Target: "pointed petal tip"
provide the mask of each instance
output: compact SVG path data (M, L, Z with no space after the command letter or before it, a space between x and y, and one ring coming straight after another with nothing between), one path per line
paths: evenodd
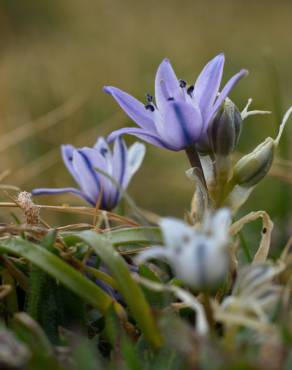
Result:
M225 53L224 52L220 52L217 56L217 57L224 58L225 58Z
M105 93L110 94L112 94L112 87L110 86L104 86L102 89Z
M249 70L245 69L241 69L240 72L241 73L243 77L245 77L249 75Z

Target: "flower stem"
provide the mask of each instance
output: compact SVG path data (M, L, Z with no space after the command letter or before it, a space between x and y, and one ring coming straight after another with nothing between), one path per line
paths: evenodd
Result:
M187 147L186 147L185 151L188 157L190 163L193 168L198 168L199 170L199 172L200 178L206 189L208 189L207 186L206 180L204 174L202 165L198 154L194 146L192 145Z

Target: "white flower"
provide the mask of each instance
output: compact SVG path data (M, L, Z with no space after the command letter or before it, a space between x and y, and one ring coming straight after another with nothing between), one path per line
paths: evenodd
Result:
M160 225L162 230L165 247L154 247L141 253L137 258L137 263L142 263L149 259L155 258L162 259L169 263L176 277L192 288L200 290L207 289L218 286L224 279L228 270L228 264L229 260L227 247L229 239L228 231L231 219L230 212L226 209L222 209L211 215L210 213L204 220L201 229L197 230L180 220L172 218L165 218L161 220Z

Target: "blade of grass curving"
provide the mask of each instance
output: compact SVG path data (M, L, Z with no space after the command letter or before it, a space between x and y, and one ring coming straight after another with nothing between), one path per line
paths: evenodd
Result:
M0 247L0 251L16 254L25 258L54 278L61 282L65 286L87 302L96 308L102 313L104 314L112 303L119 306L121 306L116 302L100 288L72 267L64 262L59 258L42 247L17 237L10 239L1 241Z
M125 228L119 229L112 231L108 231L104 233L109 239L113 245L125 245L130 243L153 244L162 244L163 240L162 239L162 235L161 231L159 227L132 227L130 228Z
M126 264L122 257L119 254L113 247L111 241L93 231L89 231L79 232L81 233L76 234L79 238L88 244L97 254L109 269L118 285L118 289L123 296L132 314L145 336L154 348L159 348L162 344L162 338L159 330L155 322L149 306L139 285L134 281Z

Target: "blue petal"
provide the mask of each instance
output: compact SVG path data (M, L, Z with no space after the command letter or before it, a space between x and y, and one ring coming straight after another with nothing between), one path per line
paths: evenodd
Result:
M221 105L234 87L240 79L248 75L248 71L244 69L242 69L242 70L232 77L226 84L222 90L215 103L210 111L208 116L207 118L206 125L205 129L207 129L207 124L209 123L213 116L220 107Z
M117 88L109 86L104 87L104 91L112 95L117 102L120 106L128 115L128 116L142 128L147 130L155 132L154 115L152 111L145 109L145 105L144 105L136 99L130 95Z
M130 128L124 128L113 131L108 137L108 141L111 142L118 137L122 135L127 134L135 136L143 140L144 141L149 143L158 147L172 149L168 147L168 145L157 135L155 135L150 132L137 128L132 128L128 127Z
M82 191L91 201L94 205L97 202L99 194L100 188L97 174L90 160L83 150L78 150L73 153L73 167L78 175L79 179L79 184Z
M79 178L78 174L73 167L73 154L76 149L74 146L67 144L69 145L62 145L61 148L61 152L64 164L65 164L68 170L77 183L79 183Z
M225 58L223 52L208 62L208 64L204 68L197 79L194 88L193 96L197 104L199 105L203 119L206 118L209 110L212 106L216 98L220 85L222 78L224 64Z
M179 83L176 75L168 59L164 59L159 66L156 74L155 83L155 93L156 103L159 109L163 109L164 105L168 100L170 98L178 99L182 99L183 97L182 89L179 87Z
M124 140L120 137L119 137L115 140L114 144L113 157L113 177L117 182L121 187L123 184L126 173L127 157L127 149ZM114 183L114 186L115 190L113 194L112 201L113 207L115 207L119 200L120 194L120 190Z
M83 199L84 199L91 204L92 204L92 203L90 199L83 193L79 190L74 188L66 187L68 188L41 188L33 189L32 191L32 195L36 196L41 195L52 195L57 194L70 193L75 194ZM93 204L94 205L95 205L95 203Z
M188 146L194 144L200 136L202 132L202 123L203 125L201 114L199 109L192 105L184 102L169 102L165 111L165 115L160 123L157 121L157 129L164 142L167 143L168 147L176 151L184 149Z

